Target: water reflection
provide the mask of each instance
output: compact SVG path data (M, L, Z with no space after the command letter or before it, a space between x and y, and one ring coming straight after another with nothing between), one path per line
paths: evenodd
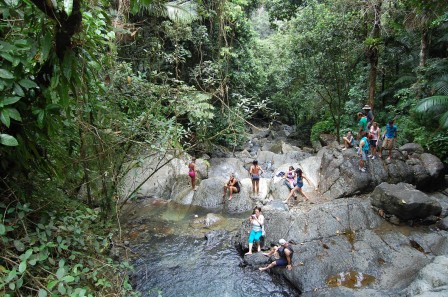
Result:
M149 200L132 209L128 209L123 218L124 232L131 244L135 257L134 263L135 271L132 278L135 288L145 296L232 296L296 296L300 294L280 278L273 279L269 273L261 273L256 269L242 265L242 259L232 244L232 232L240 227L242 221L248 214L229 215L224 213L215 214L221 221L208 227L202 222L210 211L205 209L160 201ZM204 234L209 234L206 240Z
M361 272L351 271L347 272L342 272L336 275L328 277L326 282L329 287L335 287L342 286L350 288L359 288L367 286L375 281L375 277Z

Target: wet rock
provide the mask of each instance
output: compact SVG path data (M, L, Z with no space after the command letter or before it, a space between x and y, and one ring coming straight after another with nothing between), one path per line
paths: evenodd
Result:
M434 258L432 262L420 270L415 279L409 287L405 289L403 293L407 296L417 296L421 297L428 296L426 297L437 296L448 296L448 258L445 256L439 256Z
M448 230L448 217L446 217L442 219L437 222L436 225L437 227L443 230Z
M419 144L415 143L408 143L406 144L405 144L400 147L399 146L399 151L404 151L408 153L409 154L416 153L420 154L424 152L424 151L423 147Z
M423 219L433 215L439 215L441 212L441 207L439 202L435 199L431 198L411 185L405 183L389 184L384 182L377 186L371 195L373 205L384 210L387 214L392 214L403 220Z

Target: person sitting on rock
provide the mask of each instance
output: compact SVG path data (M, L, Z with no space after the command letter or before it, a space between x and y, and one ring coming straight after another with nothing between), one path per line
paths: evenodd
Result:
M233 173L232 173L227 183L225 184L224 189L223 199L224 199L226 195L227 189L229 190L229 201L232 200L232 194L235 193L239 193L240 191L240 186L238 181L235 177Z
M310 201L309 197L302 191L303 184L303 180L306 180L308 184L312 184L311 183L307 177L305 176L300 168L296 169L296 174L297 180L296 178L296 183L295 187L291 190L289 195L285 201L282 202L287 203L288 203L289 199L294 195L296 190L305 198L305 201Z
M287 241L284 239L280 239L279 242L279 246L274 247L269 253L264 253L264 255L269 257L275 253L277 252L280 258L270 263L268 266L259 268L260 271L264 271L271 268L275 266L286 266L287 269L290 270L292 269L292 259L294 251Z
M354 139L352 132L353 131L348 131L346 136L344 137L343 138L344 144L344 148L341 150L347 150L345 149L350 148L354 147L355 142Z
M295 181L296 175L293 166L289 166L288 172L282 177L285 179L284 183L289 189L289 190L293 189L295 185Z

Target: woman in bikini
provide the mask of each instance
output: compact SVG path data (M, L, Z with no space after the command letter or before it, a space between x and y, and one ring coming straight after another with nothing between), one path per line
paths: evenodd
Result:
M224 191L223 198L224 199L228 188L229 190L229 201L232 200L232 194L235 193L239 193L240 191L240 186L237 179L235 177L233 173L230 176L229 180L224 187Z
M259 182L261 173L263 173L263 172L262 168L258 165L258 161L254 159L253 164L250 168L249 173L251 175L253 191L254 194L257 195L259 194Z
M188 176L189 175L191 179L191 183L193 191L196 191L195 181L196 171L196 165L195 163L196 159L194 156L188 166L189 170Z

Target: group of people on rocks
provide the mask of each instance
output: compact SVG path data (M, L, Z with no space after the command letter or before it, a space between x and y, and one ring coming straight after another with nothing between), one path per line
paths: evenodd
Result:
M268 265L269 266L259 268L260 272L271 268L275 266L286 266L287 270L291 270L291 265L292 257L294 252L292 248L286 240L280 238L279 245L273 247L268 253L264 253L264 255L269 257L274 256L277 258ZM257 251L261 253L261 246L260 241L262 236L264 236L264 217L262 214L261 207L257 206L249 218L252 227L250 232L248 241L249 245L249 251L244 255L251 255L255 243L257 246ZM298 191L304 197L306 201L311 201L302 190L304 180L309 184L312 182L305 176L300 168L294 170L294 166L290 166L288 173L284 176L286 184L290 190L290 193L284 203L287 203L292 196L296 197L295 191ZM259 182L263 170L259 165L257 160L254 160L249 170L252 182L252 190L255 195L259 195ZM233 173L232 173L224 186L223 200L228 192L229 192L229 200L232 200L234 193L238 193L242 190L239 182ZM193 157L188 166L191 180L192 190L196 191L196 185L195 181L197 168L195 163L196 159Z
M360 156L359 169L362 172L366 172L366 162L369 157L373 160L377 158L381 158L383 149L387 149L389 151L387 160L392 159L392 150L394 146L397 135L397 127L394 122L394 119L389 121L382 135L381 134L381 130L377 122L374 121L374 117L370 105L365 105L363 108L363 112L358 112L357 116L359 121L358 123L359 129L357 135L358 144L357 149ZM352 131L348 131L346 136L342 138L344 144L342 150L345 150L349 148L355 147L355 139ZM378 148L380 145L380 141L382 139L381 148L378 155Z
M276 259L271 262L268 266L264 267L260 267L259 270L262 271L269 269L275 266L286 266L287 270L291 270L292 266L292 258L294 251L287 241L284 239L280 239L279 244L271 248L271 250L267 253L262 254L268 257L274 256ZM251 255L254 244L258 245L257 246L257 251L261 253L261 237L265 235L264 232L264 223L265 219L262 213L261 207L257 206L249 218L249 220L252 226L249 236L248 243L249 241L249 251L244 255Z

